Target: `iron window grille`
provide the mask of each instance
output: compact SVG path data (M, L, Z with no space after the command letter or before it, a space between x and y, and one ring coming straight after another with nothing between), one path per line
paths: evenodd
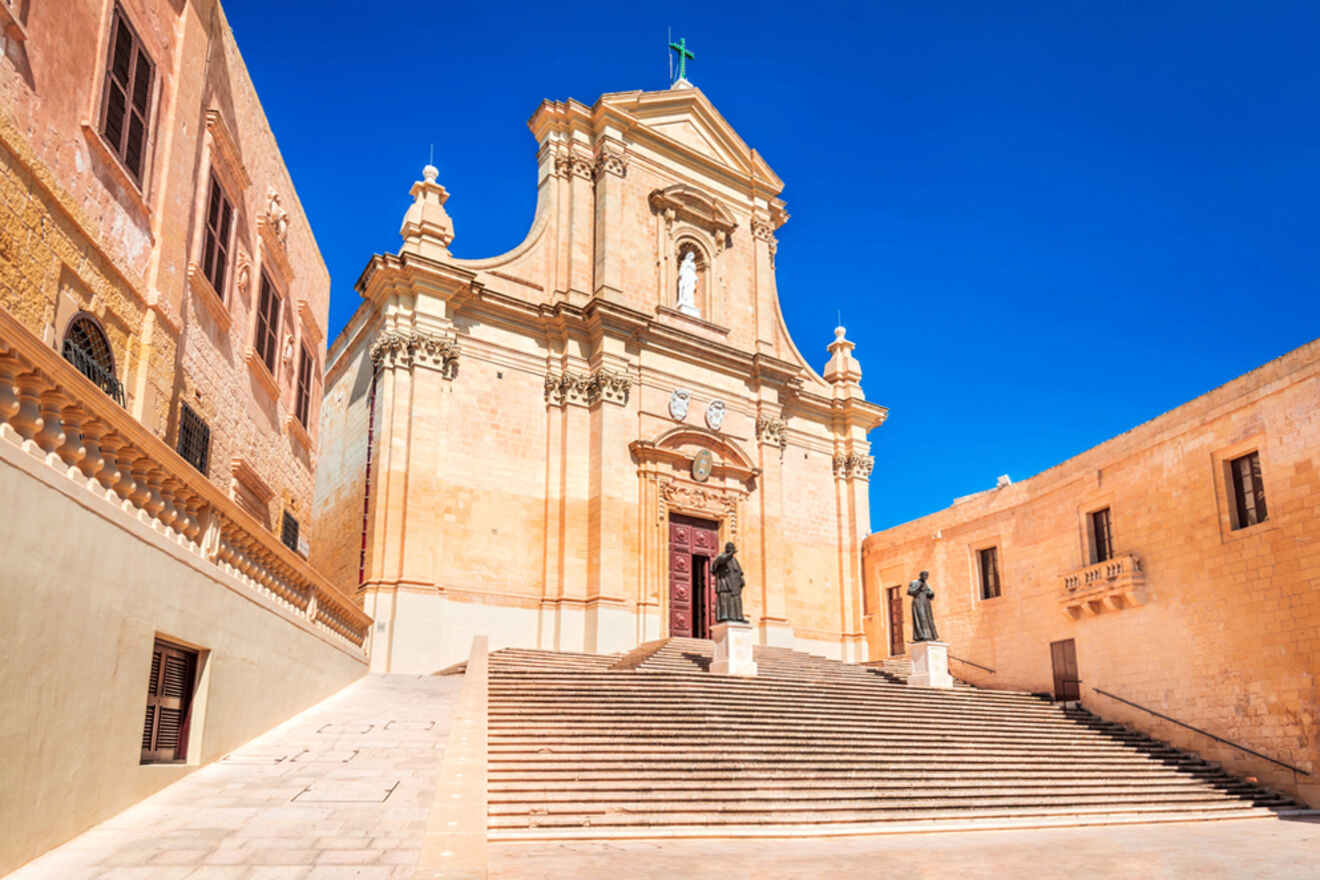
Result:
M204 475L208 475L210 434L208 425L186 404L181 404L181 409L178 436L178 453Z
M110 51L107 59L101 125L101 133L111 149L119 158L135 181L141 185L150 123L150 105L154 73L154 64L121 7L116 3L113 20Z
M125 405L123 386L115 376L113 355L104 333L94 320L85 315L74 318L67 329L61 351L63 357L121 406Z
M289 512L285 511L283 515L281 535L281 540L284 545L296 553L299 552L299 523Z

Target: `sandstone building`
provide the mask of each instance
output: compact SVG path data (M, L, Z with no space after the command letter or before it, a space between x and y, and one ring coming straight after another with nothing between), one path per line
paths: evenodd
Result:
M668 91L607 93L591 107L572 100L543 102L529 122L538 146L536 216L523 243L497 258L455 259L448 248L455 233L434 168L413 186L399 253L374 256L357 283L364 302L330 351L321 434L325 465L318 474L318 564L346 589L358 589L374 622L373 670L429 672L463 659L475 634L489 634L493 644L605 653L624 650L659 636L704 636L713 617L708 562L728 540L736 543L750 585L744 605L764 644L797 647L846 660L865 660L858 551L868 529L869 431L882 423L886 410L865 400L852 344L839 327L822 374L796 349L783 323L775 281L776 229L787 220L779 177L739 137L700 91L682 80Z
M225 17L215 0L0 0L0 502L8 514L0 553L6 647L0 669L0 705L8 747L0 761L0 874L246 741L365 673L366 616L305 561L330 281Z
M873 659L906 654L911 618L906 586L922 569L931 572L940 637L950 643L954 673L981 686L1026 689L1082 702L1094 711L1211 757L1225 766L1314 804L1320 801L1320 471L1320 344L1319 339L1030 479L963 498L945 510L869 536L863 544L869 649ZM1257 755L1189 730L1146 709L1245 746Z

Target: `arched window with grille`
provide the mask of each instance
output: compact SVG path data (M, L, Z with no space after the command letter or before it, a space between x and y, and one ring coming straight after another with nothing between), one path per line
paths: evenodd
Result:
M115 375L113 352L104 332L94 318L85 314L79 314L68 325L62 347L62 355L66 359L120 405L124 405L123 387Z

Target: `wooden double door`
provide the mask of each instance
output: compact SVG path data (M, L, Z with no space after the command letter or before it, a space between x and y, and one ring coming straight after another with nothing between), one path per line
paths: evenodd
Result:
M719 552L718 523L677 514L669 514L669 636L675 637L709 638L714 624L715 608L713 582L710 572L710 563Z

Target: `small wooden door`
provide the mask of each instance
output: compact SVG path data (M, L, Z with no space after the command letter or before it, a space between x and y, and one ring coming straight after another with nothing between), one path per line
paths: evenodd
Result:
M713 587L709 577L709 562L718 552L718 523L672 514L669 523L669 636L708 638L714 615Z
M901 585L887 588L889 624L889 647L891 656L901 656L905 654L902 590Z
M1054 698L1058 701L1075 701L1080 699L1080 684L1075 649L1075 643L1073 639L1051 642L1051 657L1052 661Z

